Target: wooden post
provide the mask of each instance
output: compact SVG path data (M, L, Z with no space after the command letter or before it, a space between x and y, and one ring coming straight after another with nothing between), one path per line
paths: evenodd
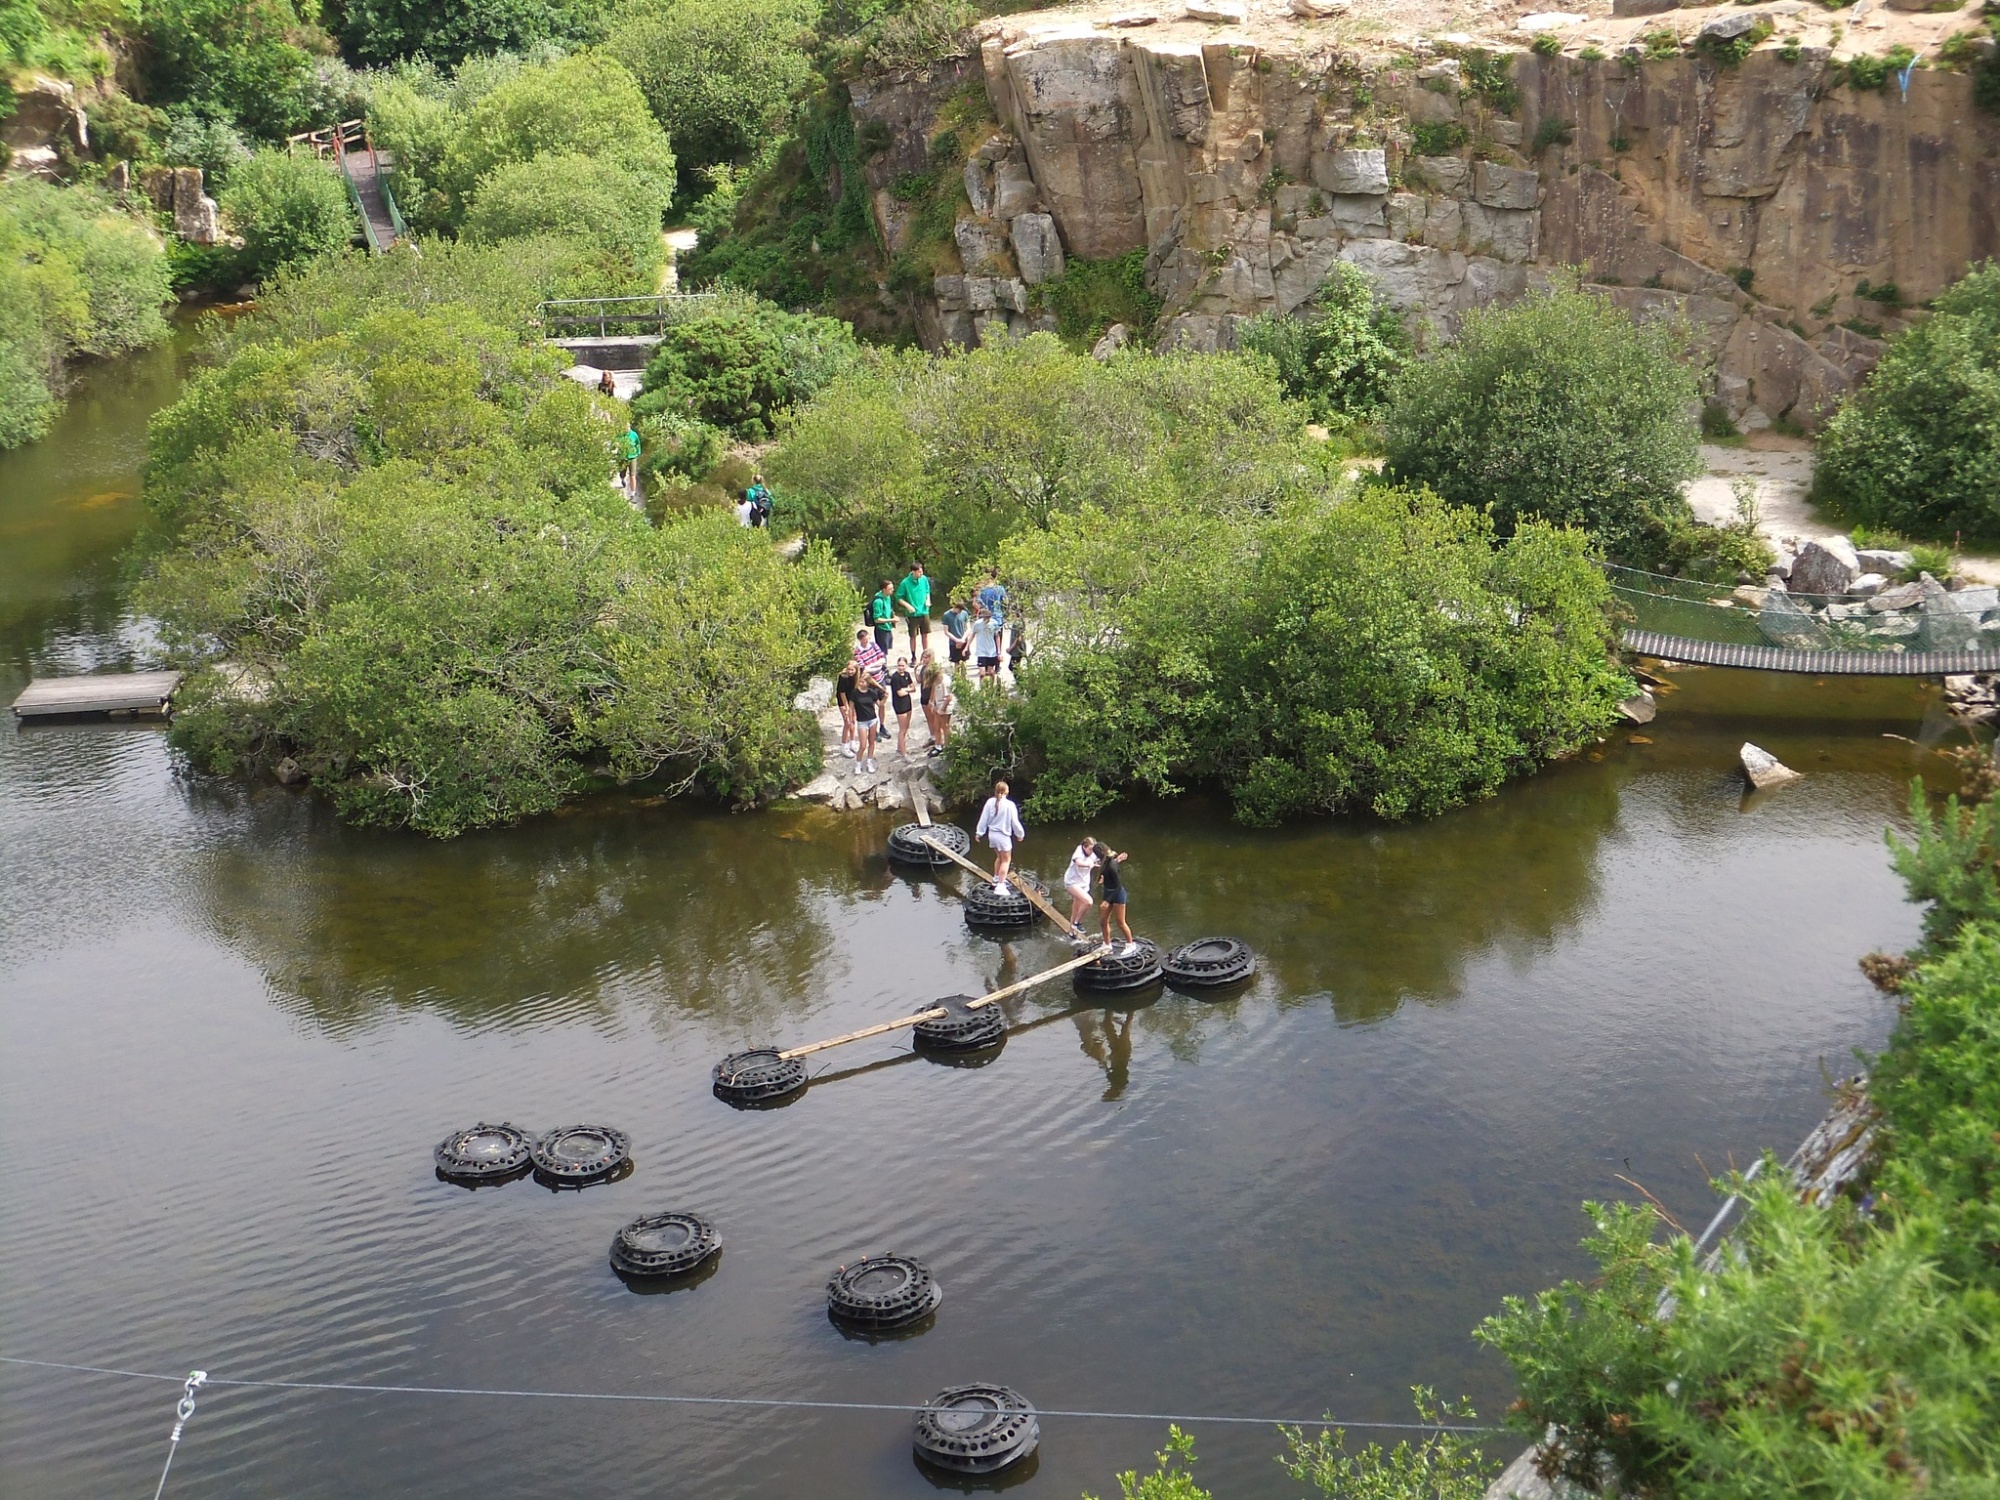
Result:
M927 800L920 786L912 782L909 787L912 803L919 826L927 829L932 826ZM1996 742L1996 753L2000 753L2000 742Z
M945 1008L934 1006L913 1014L866 1027L830 1038L781 1051L779 1057L793 1059L946 1016L949 1012ZM982 1008L1095 961L1108 947L1101 947L1053 968L987 994L968 1003L967 1009Z

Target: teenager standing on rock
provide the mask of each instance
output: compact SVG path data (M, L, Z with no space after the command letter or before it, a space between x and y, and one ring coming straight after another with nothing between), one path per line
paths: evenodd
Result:
M1018 808L1009 795L1009 786L1004 780L994 783L994 792L983 807L975 829L975 839L984 838L996 853L993 891L1003 894L1008 888L1007 880L1014 845L1025 840L1025 831Z
M913 708L912 693L915 681L904 658L898 656L894 662L886 683L891 695L891 708L897 720L897 755L907 759L907 740Z
M942 622L947 639L949 662L954 668L968 661L971 644L971 616L961 601L954 604L943 613Z
M997 682L1000 662L999 627L982 606L973 622L971 634L980 683Z
M868 617L878 649L886 657L893 645L896 610L892 581L885 578L881 582L878 592L868 602Z
M912 561L907 573L896 589L894 599L896 609L906 618L910 658L913 663L921 660L923 653L928 650L931 600L931 582L925 573L923 563Z
M855 709L852 695L857 683L858 666L851 660L841 671L835 682L834 699L842 721L840 751L850 758L857 756L855 740L857 731Z

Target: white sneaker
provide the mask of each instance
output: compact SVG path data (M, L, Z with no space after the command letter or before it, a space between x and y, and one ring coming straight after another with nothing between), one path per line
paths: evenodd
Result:
M857 754L856 748L849 744L841 744L840 749L841 753L849 758L855 758Z
M1121 952L1119 956L1124 957L1130 957L1138 952L1138 943L1129 941L1124 944Z
M992 888L996 894L1005 894L1009 888L1005 882L995 882Z

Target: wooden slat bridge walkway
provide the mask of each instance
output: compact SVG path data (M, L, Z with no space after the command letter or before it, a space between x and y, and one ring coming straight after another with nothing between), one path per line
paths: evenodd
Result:
M70 677L33 679L11 705L18 718L109 715L165 716L172 695L183 677L179 671L92 674Z
M353 120L288 137L288 145L305 145L318 156L332 156L347 182L353 203L362 218L365 239L373 253L384 253L408 239L407 230L385 175L387 169L362 120Z
M1636 654L1699 665L1811 675L1857 675L1937 677L2000 672L2000 651L1951 652L1809 649L1710 641L1634 629L1623 632L1623 644Z

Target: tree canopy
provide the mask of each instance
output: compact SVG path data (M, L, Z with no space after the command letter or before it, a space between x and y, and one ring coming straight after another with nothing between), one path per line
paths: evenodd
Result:
M754 439L766 437L782 412L813 395L855 361L857 348L851 328L840 320L802 313L790 313L759 299L725 292L716 294L715 304L668 326L645 371L642 393L633 405L640 414L689 418Z

